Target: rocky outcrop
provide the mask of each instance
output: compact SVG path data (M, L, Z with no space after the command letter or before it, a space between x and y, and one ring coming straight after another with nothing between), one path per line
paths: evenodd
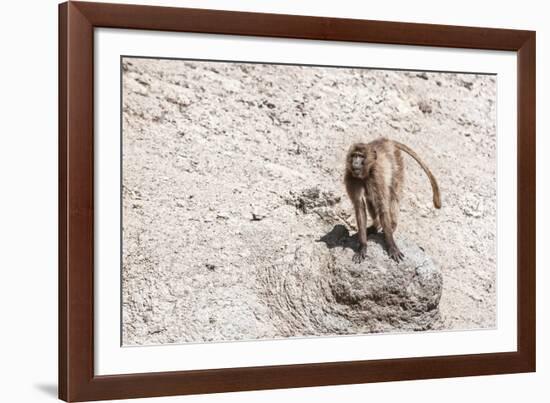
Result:
M397 263L388 258L382 234L369 236L368 258L360 264L353 263L351 257L358 246L356 236L351 237L346 227L342 225L337 225L316 243L305 242L289 246L284 257L259 275L264 292L263 299L269 306L279 325L281 336L296 336L332 334L351 334L394 331L411 331L426 330L435 326L439 319L439 302L442 290L442 276L440 270L419 246L401 237L397 242L405 255L403 262Z

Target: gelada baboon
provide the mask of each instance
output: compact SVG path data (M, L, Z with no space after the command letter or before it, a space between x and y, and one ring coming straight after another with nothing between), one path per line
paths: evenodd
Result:
M398 248L394 240L393 234L398 223L399 203L401 198L404 179L404 165L401 151L405 152L415 159L423 169L430 180L433 192L433 204L438 210L441 206L440 193L436 179L428 168L414 151L404 144L384 138L380 138L368 143L357 143L352 145L347 154L345 181L347 192L354 206L356 218L360 248L353 258L354 262L358 263L365 259L367 252L367 233L375 233L381 228L384 234L388 249L389 256L397 261L402 260L404 255ZM367 209L373 222L370 227L366 229L367 219L366 211Z

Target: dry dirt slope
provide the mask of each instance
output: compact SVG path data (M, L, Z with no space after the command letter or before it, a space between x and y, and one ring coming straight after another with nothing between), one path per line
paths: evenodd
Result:
M287 296L290 310L301 293L285 289L285 277L266 283L266 273L272 273L275 264L303 252L307 259L324 259L327 244L317 241L340 225L354 233L352 213L342 182L343 162L347 148L353 141L369 141L381 135L404 142L417 151L439 179L444 208L434 211L428 179L412 159L406 156L407 178L396 239L417 244L442 272L443 284L438 323L432 325L441 329L465 329L495 327L496 320L496 126L496 82L494 76L226 63L126 58L123 62L123 344L128 345L265 338L335 333L329 328L311 327L288 320L296 313L281 314L269 298L276 282ZM349 322L338 325L336 333L407 329L399 324L375 327ZM316 310L315 301L303 297L302 308ZM311 276L300 281L318 281Z

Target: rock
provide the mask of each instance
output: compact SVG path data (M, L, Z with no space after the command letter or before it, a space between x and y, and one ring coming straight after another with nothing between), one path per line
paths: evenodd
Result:
M459 83L461 86L469 90L472 90L474 84L471 82L464 80L460 80Z
M421 72L416 74L416 77L420 78L424 80L428 80L428 76L427 73L423 72Z
M317 187L311 187L305 189L298 193L290 191L290 197L286 198L287 203L293 205L304 214L306 214L316 209L324 207L330 207L335 205L341 201L341 197L329 191L322 191Z
M368 244L368 258L360 264L352 263L352 257L358 245L356 236L350 237L348 230L342 225L337 225L316 244L305 241L291 246L284 258L274 264L261 278L264 290L264 297L278 321L282 336L345 334L362 334L375 332L428 330L437 325L440 318L439 309L443 281L440 270L423 250L412 242L400 236L396 241L405 255L404 261L397 263L388 258L382 234L370 236Z
M266 218L268 216L264 213L257 212L253 212L251 213L252 217L251 220L254 221L260 221Z
M335 248L331 252L334 259L334 266L331 288L336 301L346 305L347 309L352 315L364 321L372 332L399 330L426 330L432 328L439 319L439 311L438 307L441 296L443 283L440 269L434 265L433 261L421 248L405 238L399 236L396 241L405 258L402 262L396 263L388 257L382 233L370 237L367 259L360 264L354 264L350 258L351 254L344 250Z
M476 218L481 218L484 214L484 207L481 200L478 196L474 195L469 195L465 197L465 198L461 207L463 212L465 216Z
M424 114L428 114L432 113L432 108L430 104L428 102L424 101L420 101L418 104L418 107L420 111Z

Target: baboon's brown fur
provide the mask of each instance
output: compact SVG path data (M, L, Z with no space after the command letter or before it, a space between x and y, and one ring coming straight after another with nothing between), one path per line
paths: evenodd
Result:
M399 204L402 194L404 178L404 165L401 151L405 152L415 159L426 173L431 183L433 194L433 201L435 208L439 209L441 205L439 188L435 177L414 151L404 144L384 138L380 138L368 143L357 143L352 145L348 152L346 160L345 185L349 196L354 206L356 218L360 248L353 258L354 262L358 263L365 259L367 252L367 234L376 232L381 228L384 234L388 249L389 256L397 261L402 260L404 255L398 248L394 240L393 234L397 227L399 210ZM367 209L373 222L370 227L366 228L367 219L366 211Z

